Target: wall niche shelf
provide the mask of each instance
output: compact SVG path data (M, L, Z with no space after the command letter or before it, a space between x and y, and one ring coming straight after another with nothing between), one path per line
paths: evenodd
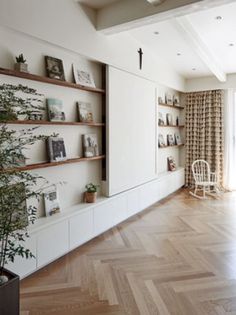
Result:
M60 121L58 122L54 121L36 120L13 120L11 121L1 121L0 124L3 123L1 124L7 123L5 124L28 125L57 125L76 126L84 126L97 127L101 127L105 126L105 123L91 122L87 123L83 122L78 122Z
M17 168L7 169L0 172L9 172L17 170L21 171L25 171L43 168L45 168L63 165L64 164L69 164L87 161L101 160L105 159L105 155L99 155L101 156L97 156L89 158L83 157L68 159L64 161L52 162L47 162L32 164Z
M0 69L0 74L9 76L18 77L24 79L28 79L28 80L41 82L55 85L77 89L96 93L105 94L105 90L103 89L96 88L83 86L78 84L65 81L62 81L46 77L28 73L21 72L9 69L1 68Z
M157 105L164 107L172 108L182 110L185 108L183 106L169 105L164 103L160 103Z
M163 128L167 127L174 128L183 128L186 126L182 125L159 125L157 126L162 128L163 126Z
M168 145L160 147L158 148L161 149L171 148L178 147L183 147L184 145L185 144L181 144L177 145Z

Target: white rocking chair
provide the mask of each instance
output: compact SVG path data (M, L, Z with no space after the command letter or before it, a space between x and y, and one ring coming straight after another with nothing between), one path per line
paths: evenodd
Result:
M216 197L220 194L220 191L217 184L217 178L216 173L212 173L210 170L209 163L204 160L197 160L193 162L192 167L193 176L195 181L195 187L194 192L190 192L190 194L197 198L202 199L206 199L206 194ZM202 195L200 195L196 192L201 191L202 191Z

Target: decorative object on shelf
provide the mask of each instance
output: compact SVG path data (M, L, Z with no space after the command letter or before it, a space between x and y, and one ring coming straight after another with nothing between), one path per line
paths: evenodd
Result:
M165 144L164 138L162 134L159 134L158 137L158 145L161 149L161 147L166 147L166 142Z
M47 98L47 105L48 115L49 121L65 121L65 113L63 109L63 104L61 100L53 98Z
M16 62L14 66L14 68L16 71L25 72L27 73L28 71L28 63L27 65L26 60L23 55L24 54L20 54L17 58L16 56Z
M178 106L180 105L180 102L179 95L175 94L173 98L173 105Z
M84 194L84 201L87 203L95 203L96 201L97 194L97 190L99 186L100 185L96 185L92 183L90 183L85 186L85 188L86 190Z
M74 64L73 65L73 71L74 77L76 84L78 84L84 86L91 87L95 88L95 85L94 80L92 74L88 71L83 70L78 66Z
M59 59L49 56L45 56L45 60L47 76L50 78L60 80L65 81L65 77L63 63L61 59Z
M79 117L79 121L82 122L93 122L93 116L92 107L91 103L79 101L78 103L77 101L77 105Z
M179 118L180 117L176 116L176 126L179 126Z
M46 217L51 216L55 214L60 213L60 205L59 200L58 193L56 185L54 185L47 191L43 193L44 198L45 212Z
M36 112L32 112L28 114L28 120L34 120L36 121L43 120L43 113Z
M21 172L16 168L12 166L12 162L19 153L18 152L24 148L35 143L39 140L45 140L47 136L38 135L34 135L35 128L19 130L9 130L5 123L0 125L0 137L1 141L0 152L0 184L0 273L0 296L2 297L10 295L10 298L1 300L0 309L0 314L19 314L19 277L4 268L9 262L14 263L15 257L20 256L27 259L34 257L30 250L25 247L24 243L29 236L27 229L28 221L33 222L36 218L37 207L32 204L33 199L38 200L41 194L41 190L34 187L37 185L42 186L43 177L26 172ZM5 168L11 169L7 174ZM29 202L26 208L27 201Z
M165 96L165 100L167 105L173 105L173 96L171 94L167 93Z
M173 125L173 121L172 114L168 113L167 115L166 113L166 121L168 126L172 126Z
M95 134L84 134L86 135L82 135L83 146L84 152L84 156L87 157L94 157L99 155L98 144L97 139L97 135Z
M175 135L175 144L177 145L181 145L182 143L180 135L181 134L175 133L174 137Z
M168 171L175 171L176 169L176 164L174 158L171 156L167 158L168 166Z
M55 162L64 161L67 159L66 156L65 146L63 138L61 138L56 136L52 136L48 138L47 142L48 150L49 154L50 162Z
M44 111L43 102L43 95L38 93L35 89L30 88L26 86L22 86L21 84L17 85L7 84L2 84L0 87L0 121L15 120L21 117L29 117L32 113L36 113L40 114Z
M162 113L160 111L158 114L158 125L161 126L165 125L165 124Z
M163 101L162 97L158 97L158 104L164 104L164 99Z
M142 70L142 65L143 57L143 53L142 48L139 48L138 52L139 56L139 69Z
M167 142L168 146L174 146L175 144L174 138L172 134L168 134L167 137Z

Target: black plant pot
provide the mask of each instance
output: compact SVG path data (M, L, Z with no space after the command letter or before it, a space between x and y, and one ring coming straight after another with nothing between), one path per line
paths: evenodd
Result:
M1 285L0 286L0 314L3 315L19 315L19 276L5 269L4 270L4 274L7 276L9 280L5 284Z

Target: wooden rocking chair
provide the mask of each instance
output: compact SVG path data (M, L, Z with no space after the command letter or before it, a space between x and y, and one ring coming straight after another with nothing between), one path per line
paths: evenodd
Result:
M190 194L197 198L202 199L206 199L206 194L216 197L220 194L220 191L217 184L217 178L216 173L212 173L210 170L209 163L204 160L197 160L193 162L192 166L192 170L195 183L195 187L194 192L190 192ZM202 195L198 195L198 191L202 191Z

